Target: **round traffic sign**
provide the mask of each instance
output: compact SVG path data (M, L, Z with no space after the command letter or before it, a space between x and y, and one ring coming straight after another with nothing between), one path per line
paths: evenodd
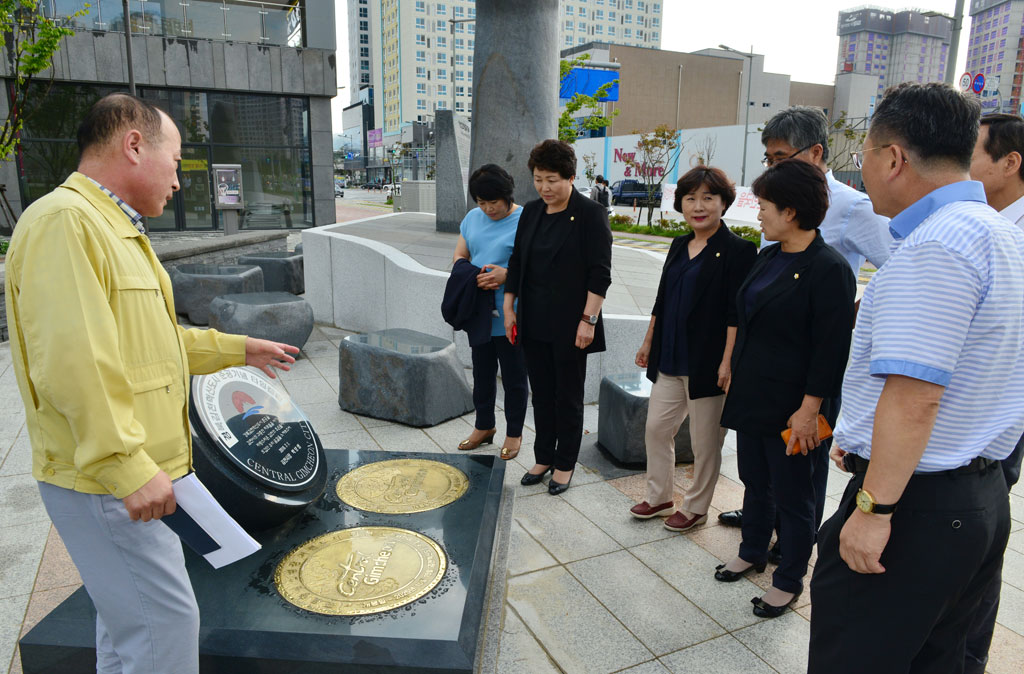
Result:
M971 74L969 72L965 72L960 79L960 87L961 91L966 92L971 88L971 84L973 79Z
M978 73L974 78L972 82L972 89L974 93L980 94L984 90L985 82L985 78L982 73Z

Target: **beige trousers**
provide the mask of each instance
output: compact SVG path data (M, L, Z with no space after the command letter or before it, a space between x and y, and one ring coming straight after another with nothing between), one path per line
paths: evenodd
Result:
M693 400L689 398L687 376L670 376L659 372L650 397L645 433L647 461L647 502L653 506L672 501L675 458L675 435L688 415L690 419L689 431L694 458L694 480L678 508L692 514L702 515L708 512L721 466L721 450L727 430L721 426L720 421L726 395L721 395Z

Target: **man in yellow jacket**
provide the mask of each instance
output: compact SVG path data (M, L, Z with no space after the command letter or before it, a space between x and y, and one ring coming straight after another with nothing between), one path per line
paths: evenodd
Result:
M80 166L62 185L27 208L17 226L6 261L6 291L12 354L33 452L33 471L45 505L97 609L97 672L198 673L198 609L185 569L180 540L157 519L176 510L171 481L190 471L191 451L187 401L189 376L249 363L273 376L272 366L286 370L297 347L209 330L186 330L177 325L170 281L141 230L141 217L158 217L179 186L176 171L181 151L181 137L171 118L144 100L114 93L95 103L78 130Z

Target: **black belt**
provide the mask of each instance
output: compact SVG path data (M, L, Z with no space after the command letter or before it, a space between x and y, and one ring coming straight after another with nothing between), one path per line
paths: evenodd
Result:
M923 476L932 475L963 475L976 473L985 471L992 466L998 463L996 460L980 457L976 457L968 464L955 469L925 473L915 473L915 475ZM844 467L848 472L855 473L863 473L868 470L869 460L854 454L849 453L844 455L843 460Z

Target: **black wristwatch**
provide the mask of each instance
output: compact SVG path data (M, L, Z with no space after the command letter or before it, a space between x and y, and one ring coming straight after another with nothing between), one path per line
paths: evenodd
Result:
M591 325L596 325L598 321L598 314L591 315L584 313L581 320L590 324Z

